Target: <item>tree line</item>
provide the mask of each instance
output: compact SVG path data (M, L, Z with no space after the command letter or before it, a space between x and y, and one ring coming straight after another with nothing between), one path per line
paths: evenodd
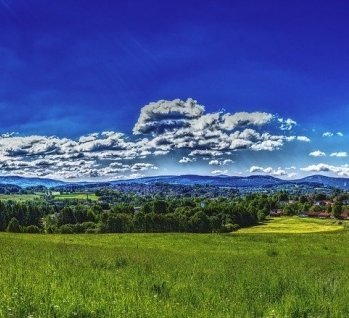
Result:
M263 220L270 210L276 207L277 203L274 197L258 194L242 197L208 199L192 198L157 198L144 201L141 205L137 206L132 202L114 204L107 209L97 202L89 205L67 202L59 206L42 201L15 202L11 201L0 201L0 231L40 233L116 233L139 232L192 232L197 233L220 232L230 232L241 227L252 226Z

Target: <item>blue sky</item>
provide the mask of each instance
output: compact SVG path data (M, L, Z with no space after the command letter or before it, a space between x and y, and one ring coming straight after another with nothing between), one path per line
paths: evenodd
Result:
M143 175L191 173L206 174L270 174L289 179L316 173L339 176L349 175L346 156L349 130L347 124L349 113L349 30L349 3L336 1L175 1L72 1L0 0L0 134L0 173L83 179L95 178L108 179ZM135 123L147 126L151 122L152 129L135 134ZM165 146L159 142L161 138L173 139ZM199 126L208 118L216 118L209 124ZM147 117L142 116L141 108L146 109ZM291 120L286 130L284 122ZM186 102L189 97L197 103Z

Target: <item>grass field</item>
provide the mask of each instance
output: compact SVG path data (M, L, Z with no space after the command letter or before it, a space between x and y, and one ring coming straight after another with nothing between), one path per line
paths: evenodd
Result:
M238 231L239 234L244 233L256 234L267 233L310 233L321 232L336 231L341 230L345 227L343 225L333 224L335 220L329 220L310 218L300 218L296 216L294 217L278 217L271 220L267 220L264 224L253 227L245 228Z
M40 235L0 233L0 317L197 317L349 317L349 231L345 229L313 233L294 233L299 224L293 223L293 234L273 233L251 233L244 230L239 234L143 234L101 235ZM281 220L274 220L267 225L271 227ZM309 222L301 218L299 222Z
M54 195L54 198L60 200L69 200L73 199L82 200L86 200L87 198L87 194L85 193L74 193L70 194L58 194ZM94 194L88 194L88 199L93 201L97 201L98 199L98 197Z
M22 201L28 201L40 198L40 195L32 194L0 194L0 200L5 200Z

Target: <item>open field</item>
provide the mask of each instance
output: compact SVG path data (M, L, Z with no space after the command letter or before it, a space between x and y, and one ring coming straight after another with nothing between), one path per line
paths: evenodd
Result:
M343 225L333 224L336 222L333 220L324 219L306 218L300 218L297 216L293 217L276 217L271 220L267 220L264 224L252 227L240 229L237 233L242 234L242 233L247 234L276 233L310 233L321 232L336 231L341 230L345 227Z
M0 200L5 200L22 201L28 201L40 198L40 195L32 194L0 194Z
M73 193L69 194L56 194L54 195L54 199L61 200L69 200L73 199L82 200L86 200L87 198L87 194L85 193ZM88 194L88 199L93 201L97 201L98 199L98 197L94 194Z
M344 230L303 234L260 233L256 234L246 233L221 235L217 234L155 234L91 235L40 235L0 233L0 317L176 317L349 317L349 243L349 230Z

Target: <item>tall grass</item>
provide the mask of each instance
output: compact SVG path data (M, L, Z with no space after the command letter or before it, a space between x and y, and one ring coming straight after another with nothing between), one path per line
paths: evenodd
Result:
M303 234L255 234L221 235L179 234L74 235L60 235L0 234L0 317L213 317L349 317L349 259L348 230L338 232Z

